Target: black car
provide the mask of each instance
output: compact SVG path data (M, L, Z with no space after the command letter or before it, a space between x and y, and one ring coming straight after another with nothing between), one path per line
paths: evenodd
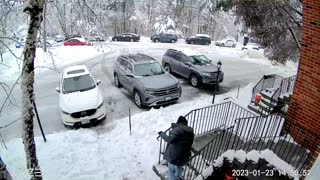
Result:
M65 39L66 40L68 40L74 38L81 38L81 35L79 34L69 34L71 35L67 35Z
M196 35L189 37L185 40L187 44L194 44L207 45L211 44L211 39L209 35L203 34L196 34Z
M112 36L112 41L125 41L132 42L136 42L140 40L140 36L136 34L132 33L122 33L124 34L114 36L113 38Z

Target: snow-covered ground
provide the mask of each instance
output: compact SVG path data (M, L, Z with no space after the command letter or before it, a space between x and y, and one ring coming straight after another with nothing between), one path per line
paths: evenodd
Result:
M141 37L141 41L136 43L126 42L110 42L100 43L96 46L76 47L58 47L50 48L50 54L43 54L42 49L37 49L36 67L37 67L35 83L36 91L36 100L45 131L49 142L45 143L41 139L37 125L35 126L38 157L45 179L143 179L150 180L157 179L152 170L152 166L157 160L158 151L157 132L168 128L171 122L175 121L179 115L183 115L194 109L211 104L212 90L203 88L199 89L190 87L187 80L177 77L182 84L183 92L182 97L177 104L158 109L138 109L128 97L127 92L112 85L112 66L119 54L141 52L154 57L160 61L167 48L185 47L197 50L208 56L215 64L220 58L223 64L222 70L225 74L225 79L220 88L216 101L221 101L225 98L234 99L245 108L250 100L252 88L262 75L275 73L285 76L296 74L297 64L289 63L285 66L272 66L269 60L260 55L253 57L247 52L241 50L241 44L234 48L218 47L213 44L209 46L193 45L185 44L184 39L179 39L177 43L152 43L148 37ZM104 124L86 129L70 130L64 128L59 117L58 97L54 89L58 82L60 74L52 69L60 71L67 66L77 64L86 64L97 78L102 79L101 87L107 103L108 117ZM1 148L0 153L15 179L26 179L27 175L22 141L19 137L21 132L21 125L17 123L0 131L5 138L8 150ZM9 54L5 54L5 63L8 67L0 65L0 82L12 84L19 75L16 59ZM20 92L19 86L12 91L18 107L8 104L0 115L0 127L20 117L19 102ZM129 134L128 115L128 107L131 107L132 114L132 135ZM0 97L1 103L6 97L1 93ZM242 87L239 96L237 92L237 87ZM17 50L17 55L22 52Z
M92 129L88 129L70 130L65 132L53 134L47 136L48 141L44 143L41 137L36 137L37 151L40 165L45 179L59 179L141 179L152 180L157 178L152 170L152 165L157 162L159 145L156 139L158 131L165 130L169 127L171 122L175 122L178 116L186 114L192 109L210 105L212 96L207 95L202 95L196 100L159 109L153 109L132 116L132 131L130 136L128 118L123 118ZM14 179L26 179L28 175L26 170L25 157L22 141L19 137L6 143L8 149L1 148L0 151L1 156L11 173ZM250 98L242 98L251 96L250 92L253 84L251 84L246 87L241 89L240 94L241 99L235 100L242 105L247 104ZM217 100L220 101L227 97L231 97L236 98L236 90L223 95L217 96Z
M86 129L72 130L60 133L52 134L47 136L48 141L44 143L41 137L36 137L37 153L40 165L44 178L49 180L62 179L60 180L81 179L110 179L114 180L127 179L138 179L153 180L158 178L152 170L152 165L157 162L159 148L159 144L156 139L158 131L165 130L169 127L171 122L175 122L179 115L184 115L193 109L206 106L211 104L211 96L207 95L201 95L198 99L180 104L173 105L165 108L155 109L137 114L132 116L132 131L130 136L128 118L123 118L92 129ZM27 179L29 173L26 171L25 156L22 141L19 137L6 143L8 149L1 148L0 153L2 158L6 164L14 179L21 180ZM236 99L237 89L222 95L217 96L217 102L222 102L225 98L229 97L242 106L246 106L250 100L251 92L254 83L252 83L241 89L239 95L240 98ZM277 161L272 161L276 167L278 165L283 168L286 164L282 161L277 164Z

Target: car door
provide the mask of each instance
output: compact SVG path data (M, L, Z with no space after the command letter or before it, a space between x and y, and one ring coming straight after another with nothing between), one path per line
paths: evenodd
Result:
M160 42L166 42L166 34L161 34L159 37Z
M118 61L118 66L117 70L118 70L117 74L120 84L122 84L125 88L125 77L124 77L126 74L126 64L127 64L126 60L125 60L121 58L119 58Z
M180 53L176 51L172 51L170 54L170 63L171 71L175 73L180 73L178 72L179 66Z
M126 89L131 93L133 93L133 83L134 77L130 76L126 76L129 75L133 75L133 66L129 63L127 61L126 66L126 68L124 78L123 85L125 88Z
M181 53L180 56L178 68L179 74L185 77L189 77L190 64L191 64L189 57L184 54Z

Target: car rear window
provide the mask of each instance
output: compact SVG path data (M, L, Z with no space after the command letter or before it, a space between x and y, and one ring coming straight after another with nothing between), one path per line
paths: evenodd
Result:
M83 73L86 71L83 69L78 69L80 70L76 70L67 72L67 75L74 74Z

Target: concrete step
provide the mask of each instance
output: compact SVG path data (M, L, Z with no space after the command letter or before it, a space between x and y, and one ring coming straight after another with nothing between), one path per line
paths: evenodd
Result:
M192 147L197 151L199 151L201 149L216 137L218 136L221 131L220 129L215 129L208 133L198 136L195 137Z
M251 105L248 105L249 110L250 110L257 114L258 115L262 115L260 114L264 115L266 115L270 114L266 112L268 111L261 110L260 107L253 104L249 104Z
M277 102L274 100L272 100L272 97L275 92L277 89L271 88L267 89L266 89L260 92L260 93L262 96L262 97L267 99L271 101L272 102Z

